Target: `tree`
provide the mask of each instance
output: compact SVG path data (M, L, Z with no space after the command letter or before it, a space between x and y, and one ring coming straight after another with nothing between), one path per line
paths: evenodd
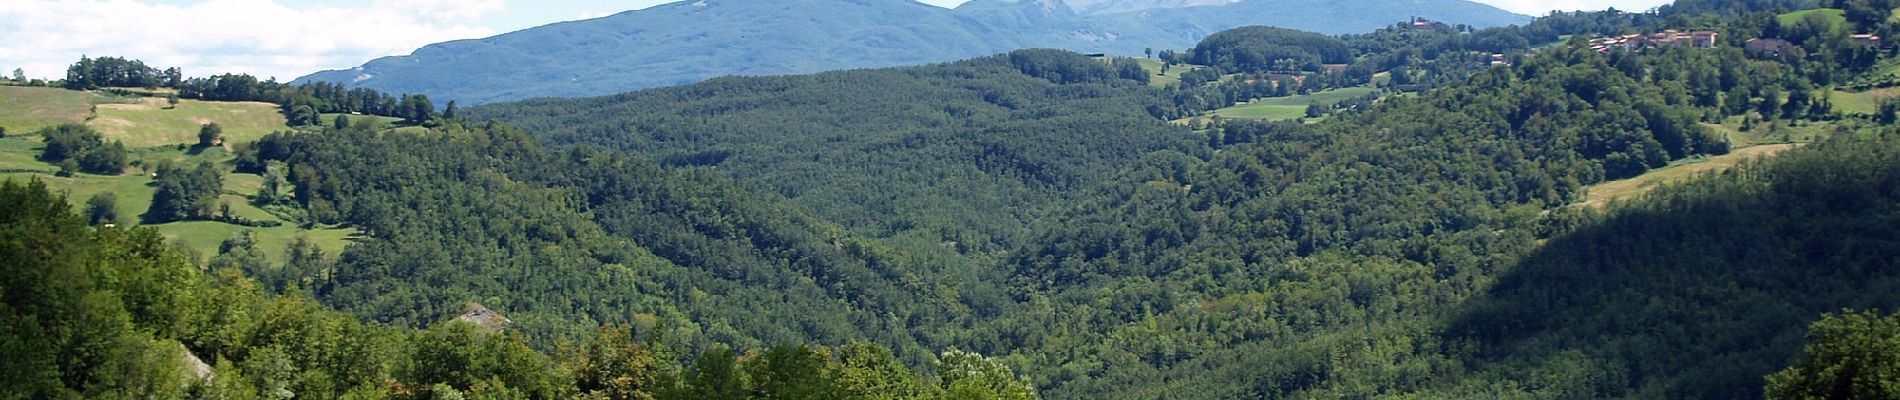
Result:
M168 108L175 109L180 101L180 99L177 94L169 94L166 98L168 104Z
M1879 123L1885 125L1891 125L1900 122L1900 99L1889 98L1880 101L1875 119Z
M887 350L877 346L863 343L851 343L835 350L837 361L828 366L831 375L838 383L841 397L848 398L902 400L934 398L937 393L935 388L919 379Z
M1808 345L1800 360L1795 365L1767 377L1765 393L1767 399L1883 399L1900 398L1900 316L1882 317L1878 312L1847 312L1825 315L1811 326L1807 334Z
M938 375L941 380L940 384L950 399L973 399L1028 400L1036 399L1037 395L1029 384L1019 379L1009 368L998 361L973 352L950 350L941 354L937 364Z
M629 328L609 326L601 329L591 341L580 349L580 355L572 368L578 389L585 394L615 399L653 399L660 375L659 366L660 362L646 346L635 342Z
M88 221L91 225L113 224L119 221L116 195L112 192L102 192L91 197L86 204L86 213Z
M1812 97L1807 90L1797 89L1795 90L1790 90L1784 103L1781 108L1781 114L1783 119L1795 119L1799 118L1807 111L1810 106L1810 98Z
M403 118L407 124L418 125L428 122L435 117L435 108L426 95L416 94L414 95L404 96L398 106L399 110L399 116Z
M286 114L286 118L288 123L293 126L298 126L317 125L321 124L320 116L314 108L308 105L298 105L290 108Z
M57 163L68 159L77 158L86 152L103 144L101 136L89 126L79 124L68 123L40 130L44 146L39 160L51 163Z
M77 175L79 168L76 159L68 158L59 162L58 165L59 169L56 171L55 175L59 177L71 177Z
M163 222L210 217L215 209L217 196L222 192L222 177L216 166L208 161L189 169L175 166L169 163L160 165L157 169L157 188L146 216L154 222Z
M836 382L823 374L823 367L828 361L828 356L818 349L802 345L795 346L777 345L766 350L756 358L746 363L747 373L751 380L754 391L766 399L825 399L836 398L837 389Z
M687 372L684 377L685 387L681 389L684 393L672 397L711 400L742 400L746 398L746 391L737 368L737 355L729 348L718 345L711 349L703 352L693 360L691 371Z
M279 167L272 167L267 163L262 174L263 182L256 194L253 197L253 203L260 206L267 206L275 204L282 200L281 195L283 179L282 172L283 168Z
M220 125L215 122L213 122L202 125L198 135L198 147L210 147L219 145L222 140L222 129Z
M345 115L339 114L334 118L333 123L333 127L337 130L344 130L350 128L351 122L349 118Z
M441 118L452 120L457 119L458 109L458 103L454 100L450 100L447 104Z
M127 150L121 141L116 141L111 144L93 147L82 154L78 158L78 165L81 171L95 174L108 175L120 175L128 164Z
M1304 115L1308 118L1316 118L1327 114L1330 110L1326 107L1317 103L1312 103L1306 108Z
M12 80L18 82L23 83L27 81L23 69L17 68L12 71Z

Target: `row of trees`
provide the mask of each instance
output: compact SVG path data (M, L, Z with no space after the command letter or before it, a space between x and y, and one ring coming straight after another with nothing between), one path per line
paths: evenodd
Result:
M177 87L184 81L181 69L175 67L162 70L146 65L142 61L116 57L91 58L82 56L80 60L69 67L64 83L65 88L80 90L87 90L108 87L140 87L144 88ZM16 80L23 80L24 73L16 70Z
M205 77L185 78L179 68L157 69L137 60L115 57L83 58L69 67L63 86L71 89L82 90L117 87L171 88L177 90L179 97L212 101L257 101L278 104L293 126L320 124L319 113L355 113L398 117L411 124L425 124L440 116L437 107L426 95L412 94L397 96L363 88L351 89L336 83L322 82L299 85L280 84L273 79L262 80L247 74L222 74ZM455 105L449 104L448 109L453 110Z

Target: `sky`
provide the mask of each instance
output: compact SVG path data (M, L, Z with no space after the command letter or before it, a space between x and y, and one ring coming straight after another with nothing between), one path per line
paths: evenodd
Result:
M350 68L381 56L404 55L423 45L458 39L480 38L555 22L600 17L622 11L646 8L673 0L0 0L0 73L10 74L16 67L32 78L60 78L66 67L83 55L129 57L157 67L181 67L188 77L230 72L289 80L318 70ZM1553 10L1604 9L1647 10L1667 0L1475 0L1518 13L1538 16ZM935 5L951 8L965 0L919 0Z

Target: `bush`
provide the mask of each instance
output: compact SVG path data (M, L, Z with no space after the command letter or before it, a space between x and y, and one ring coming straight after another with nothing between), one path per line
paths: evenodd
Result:
M93 225L114 224L119 221L116 194L109 192L104 192L93 196L86 202L86 215L89 223Z

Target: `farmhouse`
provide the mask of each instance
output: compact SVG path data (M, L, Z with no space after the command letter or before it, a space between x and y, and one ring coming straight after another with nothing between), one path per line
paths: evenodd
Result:
M1793 43L1782 39L1770 38L1757 38L1748 40L1744 46L1745 51L1752 56L1770 58L1780 58L1794 53L1797 48Z
M1881 47L1882 43L1882 37L1874 34L1855 34L1850 37L1855 43L1874 47Z
M504 316L485 307L479 304L471 302L467 306L468 311L456 319L459 321L470 322L492 331L499 332L505 329L512 321Z
M1434 30L1449 29L1448 25L1442 22L1422 18L1414 17L1409 26L1410 29L1419 30Z

